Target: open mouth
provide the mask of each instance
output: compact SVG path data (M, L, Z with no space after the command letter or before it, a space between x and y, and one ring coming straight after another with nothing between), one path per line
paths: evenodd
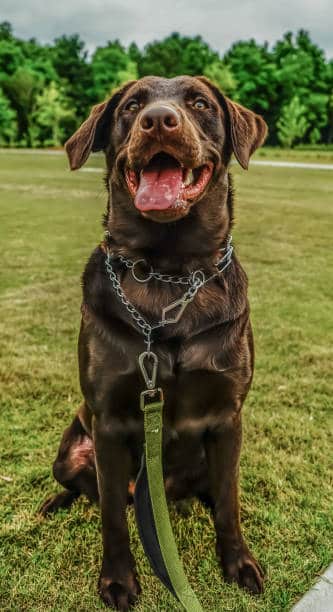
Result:
M125 172L126 183L130 192L133 197L136 208L142 212L151 211L180 211L186 209L190 202L195 201L203 193L209 182L213 172L213 162L208 162L201 166L193 169L186 168L174 157L164 152L160 152L152 157L149 162L140 172L127 168Z

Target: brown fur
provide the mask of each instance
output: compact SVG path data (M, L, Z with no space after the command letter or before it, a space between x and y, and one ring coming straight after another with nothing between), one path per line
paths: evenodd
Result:
M199 268L212 274L218 251L230 232L233 219L232 187L228 167L233 152L241 165L247 169L250 156L266 137L266 125L260 117L225 97L205 78L179 77L172 79L146 77L119 90L109 101L95 107L87 120L66 144L71 169L80 168L91 151L105 150L107 166L108 205L104 223L110 234L106 246L116 254L123 254L133 259L143 258L156 269L180 275ZM164 422L167 442L164 453L164 466L168 495L172 500L196 495L211 507L216 528L217 551L225 577L258 594L262 589L262 572L243 539L239 523L238 475L241 440L241 408L251 384L253 372L253 343L248 304L246 276L235 254L231 264L220 277L203 287L175 325L166 327L154 336L154 349L159 359L158 384L163 387L165 396ZM143 440L143 424L137 398L144 385L136 361L144 346L142 337L126 310L115 295L105 269L105 251L97 246L84 270L82 317L79 345L80 379L84 402L72 424L65 432L54 467L55 476L68 490L45 503L43 513L68 505L82 492L92 499L100 498L104 553L99 585L100 594L106 604L125 611L137 599L140 589L130 548L125 512L130 481L138 472ZM191 202L179 218L163 217L156 210L144 216L135 208L124 179L124 165L139 168L160 150L179 157L185 166L193 168L210 160L214 163L214 174L208 186L197 201ZM121 283L127 297L148 320L159 320L163 306L182 295L183 288L153 281L148 284L137 284L129 271L120 268ZM158 106L161 102L170 106L180 119L176 129L169 133L161 127L153 136L143 132L141 119L144 109ZM208 102L205 111L197 111L192 102L199 95ZM128 113L125 105L133 98L139 102L138 112ZM78 449L84 440L82 453Z

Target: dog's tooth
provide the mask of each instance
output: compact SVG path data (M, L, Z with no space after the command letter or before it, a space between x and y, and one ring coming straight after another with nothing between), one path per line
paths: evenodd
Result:
M184 185L186 186L190 185L193 181L193 174L192 170L189 170L186 177Z

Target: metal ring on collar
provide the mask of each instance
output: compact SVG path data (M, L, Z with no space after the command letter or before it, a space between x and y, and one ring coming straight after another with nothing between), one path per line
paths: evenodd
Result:
M195 284L201 284L201 285L205 283L206 279L205 273L201 270L200 269L195 271L192 274L192 282Z
M153 270L151 266L150 272L149 272L147 277L145 278L141 278L136 275L135 270L135 266L140 263L142 262L146 263L146 260L144 259L139 259L135 261L134 261L132 265L131 272L133 277L136 281L140 283L145 283L152 279L153 274Z

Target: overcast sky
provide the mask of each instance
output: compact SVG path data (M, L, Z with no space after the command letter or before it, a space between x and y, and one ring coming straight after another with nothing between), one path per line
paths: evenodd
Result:
M333 0L122 0L1 0L0 21L6 20L12 23L16 35L23 38L35 37L42 42L49 42L59 35L77 33L85 40L90 51L109 40L119 38L125 45L135 40L140 47L149 41L163 37L174 31L187 35L200 34L214 49L223 52L236 40L254 37L258 42L273 42L288 30L296 31L301 28L309 30L314 41L322 47L329 58L333 58Z

